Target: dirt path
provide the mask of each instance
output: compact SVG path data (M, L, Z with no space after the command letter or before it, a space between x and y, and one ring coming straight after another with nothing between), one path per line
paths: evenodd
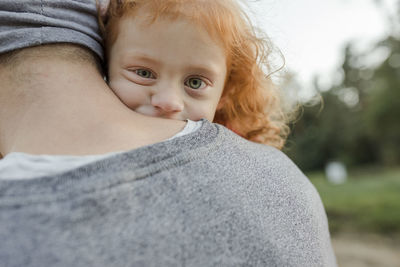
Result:
M392 238L373 235L340 234L339 234L332 237L333 246L337 257L338 263L340 267L400 267L400 238Z

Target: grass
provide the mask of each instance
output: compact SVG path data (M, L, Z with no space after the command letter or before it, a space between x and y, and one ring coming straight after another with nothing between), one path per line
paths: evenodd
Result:
M331 233L346 231L369 232L392 235L391 234L400 234L400 168L387 170L381 169L368 169L351 171L347 182L343 184L335 185L328 182L325 178L323 173L309 173L308 176L319 192L327 212Z

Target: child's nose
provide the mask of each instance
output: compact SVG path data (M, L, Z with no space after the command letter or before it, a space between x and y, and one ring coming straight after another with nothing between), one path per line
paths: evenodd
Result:
M182 98L179 91L174 89L162 89L158 92L154 94L153 95L151 101L152 105L157 108L161 109L163 112L168 113L174 113L183 111L184 105Z

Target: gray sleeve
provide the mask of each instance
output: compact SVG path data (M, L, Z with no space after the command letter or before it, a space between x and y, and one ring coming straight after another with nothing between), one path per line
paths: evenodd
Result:
M102 40L97 22L97 12L95 0L70 0L66 1L60 0L0 0L0 54L18 49L45 44L56 43L72 43L84 46L90 49L103 60Z

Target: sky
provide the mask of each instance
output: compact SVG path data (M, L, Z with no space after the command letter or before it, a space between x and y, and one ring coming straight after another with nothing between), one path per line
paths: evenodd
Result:
M314 76L319 75L326 84L332 82L335 70L339 68L343 59L342 52L346 43L350 41L358 42L360 50L367 51L371 44L385 37L389 32L388 24L381 11L372 0L253 0L247 0L255 24L262 29L282 52L285 58L287 69L294 72L299 83L304 86L310 85ZM390 8L394 9L396 0L381 0Z

